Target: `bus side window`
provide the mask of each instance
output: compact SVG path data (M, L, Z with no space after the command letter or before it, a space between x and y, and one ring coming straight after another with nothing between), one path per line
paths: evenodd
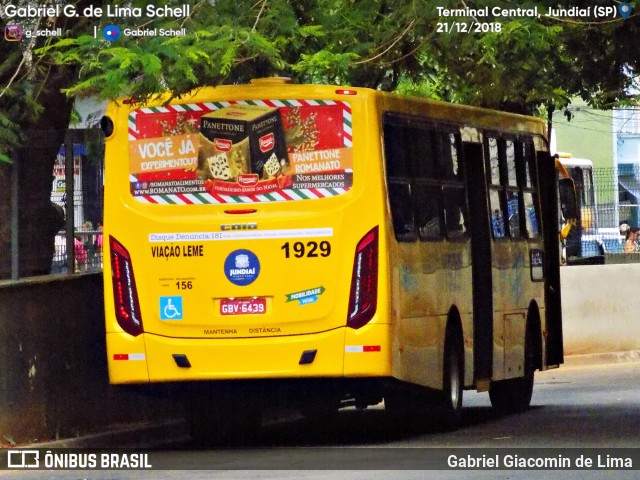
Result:
M447 237L452 240L459 240L464 238L466 234L467 209L465 193L465 180L458 152L461 152L461 140L459 134L449 133L442 133L442 140L443 154L441 158L442 179L445 184L443 187L444 203L444 214Z
M507 234L505 219L505 214L501 198L502 191L501 180L501 166L499 150L499 143L498 138L487 136L485 146L485 153L487 156L489 172L489 184L490 218L493 237L500 239L506 238Z
M388 178L408 177L409 173L407 163L407 151L405 145L405 130L402 126L391 124L384 124L384 144L387 174Z
M535 175L535 149L533 143L526 141L516 144L516 159L517 165L521 173L520 182L523 199L524 223L525 233L526 237L531 239L539 237L541 233L540 228L536 186L532 179Z
M416 236L415 225L412 205L411 190L411 186L408 181L390 179L389 184L389 198L395 235L399 241L416 241Z
M529 238L537 238L540 234L537 217L537 211L536 204L533 193L529 192L524 192L524 201L526 216L525 215L527 233Z
M421 240L440 240L443 235L441 214L442 210L441 199L441 190L437 181L436 161L437 157L437 136L430 126L424 124L408 128L406 138L409 155L407 159L412 178L412 191L414 215L419 236Z
M423 240L436 240L441 238L441 221L440 214L441 210L440 201L440 193L438 187L430 186L427 182L418 180L415 184L413 191L415 219L420 239Z
M438 159L439 175L441 179L447 181L458 180L461 170L459 167L458 154L458 141L455 134L442 132L438 135L440 140L439 145L441 152Z
M412 242L417 239L414 219L409 167L407 159L409 151L406 147L407 133L407 126L397 124L395 119L384 116L383 121L383 134L389 201L395 235L398 241Z
M467 232L465 223L466 219L466 209L464 188L460 187L444 186L445 222L448 239L457 240L464 238Z
M507 215L508 221L509 233L512 239L520 239L522 236L521 213L521 196L518 188L519 186L517 170L516 145L513 140L506 140L503 145L505 150L506 182Z
M425 128L424 126L419 127L407 127L405 131L405 135L407 154L407 162L411 178L418 179L435 179L436 175L434 142L433 141L434 137L433 132Z
M501 205L500 198L500 192L497 190L490 190L491 221L492 230L494 238L505 238L506 236L504 217Z
M500 185L500 170L498 148L498 140L493 137L487 137L486 147L489 161L490 183L491 185L498 186Z
M507 185L511 187L518 187L516 163L516 151L514 141L510 140L506 140L505 145L505 155L507 175Z
M509 190L507 193L507 212L509 228L509 231L512 238L520 238L521 236L519 204L519 200L520 196L518 191L513 191Z

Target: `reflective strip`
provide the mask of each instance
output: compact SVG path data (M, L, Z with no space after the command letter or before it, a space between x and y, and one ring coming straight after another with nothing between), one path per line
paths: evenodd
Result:
M345 352L350 353L354 353L375 352L380 352L381 350L381 346L379 345L370 345L366 346L345 346Z
M113 359L116 360L145 360L145 354L143 353L133 353L131 354L114 354Z
M134 112L131 112L128 118L128 124L129 140L136 140L138 137L138 133L137 129L136 122L137 111L132 111Z

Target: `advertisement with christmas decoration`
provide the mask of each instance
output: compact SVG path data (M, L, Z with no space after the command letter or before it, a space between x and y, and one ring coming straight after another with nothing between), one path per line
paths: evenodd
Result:
M129 118L129 157L131 194L138 200L149 203L170 204L236 203L287 201L321 198L343 194L350 189L353 181L351 108L347 102L326 100L254 100L250 101L179 104L139 109L132 112Z

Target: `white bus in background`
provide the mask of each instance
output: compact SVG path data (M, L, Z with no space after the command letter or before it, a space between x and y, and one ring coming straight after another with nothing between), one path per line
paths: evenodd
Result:
M574 181L578 203L580 207L580 218L578 227L567 237L567 259L574 257L588 257L599 256L605 253L619 253L623 252L624 237L620 235L619 228L607 228L603 227L599 217L597 198L594 180L593 163L590 159L572 157L570 153L557 152L560 161Z
M584 233L595 233L599 227L593 176L593 162L588 159L574 157L569 153L558 152L559 160L569 173L569 175L574 181L579 204L581 208L581 225Z

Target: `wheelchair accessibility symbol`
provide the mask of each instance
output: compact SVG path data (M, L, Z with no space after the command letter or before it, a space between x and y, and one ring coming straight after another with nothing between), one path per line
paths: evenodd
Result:
M181 296L160 296L160 320L183 320L182 298Z

